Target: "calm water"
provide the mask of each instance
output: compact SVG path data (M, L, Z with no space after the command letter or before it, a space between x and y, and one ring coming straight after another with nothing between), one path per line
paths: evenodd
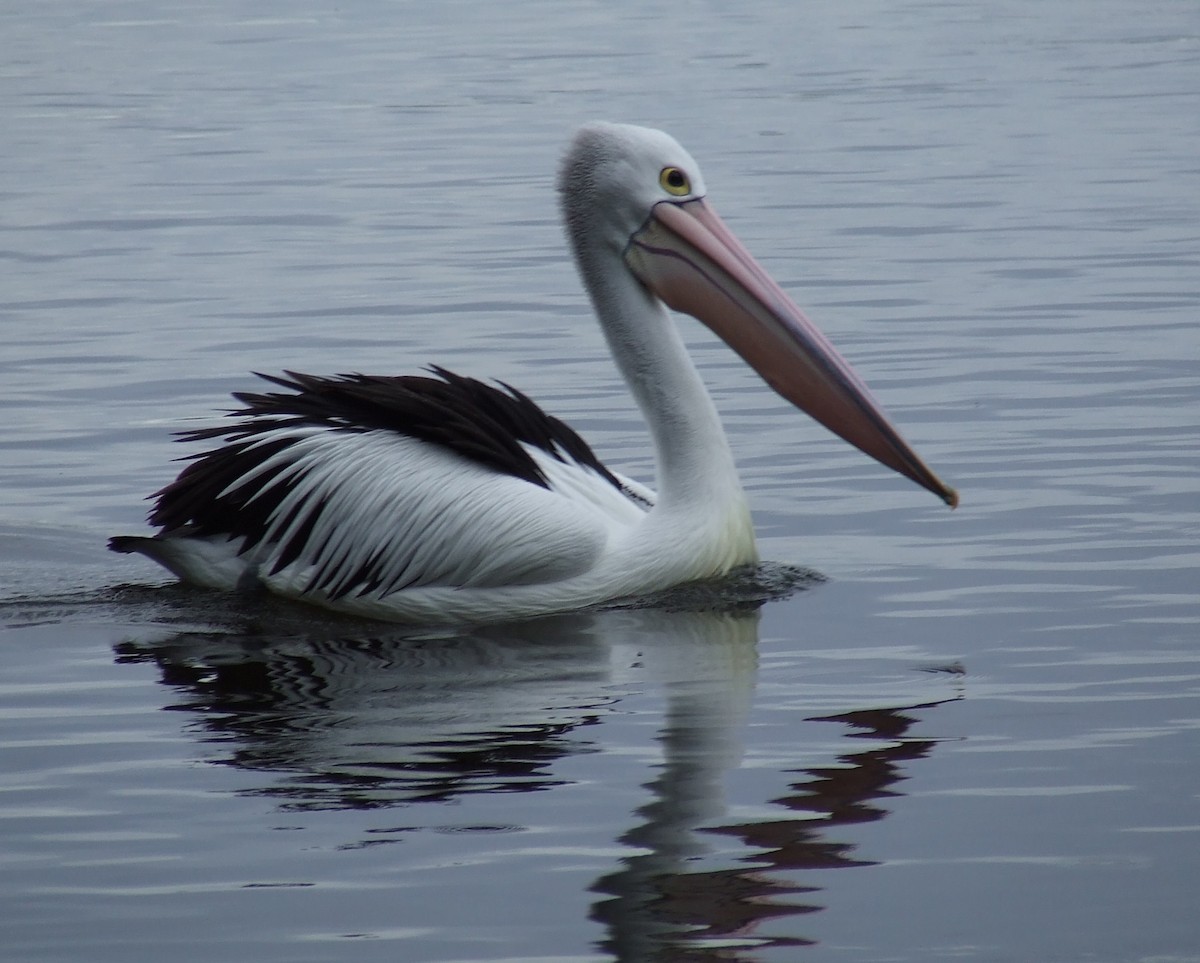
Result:
M0 12L0 493L0 953L6 961L931 960L1198 961L1200 949L1200 7L1185 1L800 4L510 4L131 2L8 3ZM514 382L575 423L623 471L647 473L646 443L563 254L550 182L570 128L595 116L667 127L702 161L714 204L860 369L929 462L964 494L954 514L790 411L696 324L685 332L731 430L766 557L817 568L828 580L753 612L610 612L420 638L281 605L242 603L172 587L151 564L103 552L106 535L141 530L145 496L172 477L170 432L207 422L257 370L405 372L431 362Z

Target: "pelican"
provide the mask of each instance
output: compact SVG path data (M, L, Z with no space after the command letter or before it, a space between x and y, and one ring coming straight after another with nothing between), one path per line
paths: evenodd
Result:
M654 450L657 493L605 466L578 434L508 385L494 386L435 367L420 376L261 374L279 390L233 395L244 405L233 424L184 432L184 442L220 440L156 494L149 521L160 530L151 536L116 536L108 544L113 551L142 553L190 584L226 591L255 587L347 613L408 623L436 625L532 617L658 591L691 581L719 577L758 560L750 513L717 412L688 354L668 308L700 319L752 366L775 392L869 455L955 506L957 498L904 441L852 369L746 250L709 205L698 164L672 137L654 129L595 122L576 132L557 175L561 211L574 259L612 355L647 423Z

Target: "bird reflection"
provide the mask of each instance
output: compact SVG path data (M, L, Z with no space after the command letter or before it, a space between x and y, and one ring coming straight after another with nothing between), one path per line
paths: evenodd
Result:
M444 804L466 794L550 791L566 781L555 769L564 757L601 751L602 724L634 683L650 682L666 695L658 742L662 760L620 841L631 853L590 887L598 895L590 915L607 930L602 948L620 961L749 961L757 948L807 945L790 922L790 935L773 935L771 921L821 910L817 886L802 878L805 870L872 865L836 828L884 818L908 765L928 755L936 740L909 736L909 729L939 701L809 718L846 727L845 738L864 740L863 748L837 756L835 764L782 773L783 794L764 802L779 816L730 822L723 789L740 762L742 732L756 677L758 614L751 608L720 612L645 610L579 614L506 627L421 638L387 634L345 638L345 624L320 632L182 632L158 641L128 641L116 647L118 660L154 663L173 694L169 707L199 720L201 740L222 744L224 763L275 777L256 791L292 811Z
M853 737L885 741L863 750L838 756L836 767L803 769L787 794L770 801L792 815L743 823L687 821L679 818L681 796L697 780L695 759L689 773L680 777L674 770L687 762L670 752L671 743L692 738L696 730L685 721L691 712L676 704L663 737L667 758L660 776L648 785L655 798L638 812L644 821L624 835L623 842L648 851L625 859L620 870L600 880L593 889L614 898L596 903L593 916L607 924L612 937L605 946L620 961L749 961L746 950L809 945L814 941L796 936L765 935L758 931L770 918L818 912L823 906L803 897L821 888L796 882L796 871L875 865L874 861L855 856L855 844L830 839L830 831L839 826L883 819L889 811L875 801L899 795L894 786L904 778L901 764L925 757L938 741L907 736L919 713L954 698L899 708L877 708L807 719L850 725ZM704 871L688 865L688 855L704 848L697 842L689 849L673 841L685 836L698 841L701 833L736 838L744 848L737 865Z
M592 751L583 731L596 722L596 712L613 700L603 691L608 679L607 658L586 635L562 637L557 644L529 645L518 635L468 635L430 639L383 638L301 638L269 640L187 632L151 646L126 642L117 648L121 660L156 662L164 683L176 690L178 700L168 708L199 714L207 741L229 744L228 765L279 774L280 780L255 792L277 798L285 810L372 809L405 803L446 802L464 794L543 790L562 783L552 775L553 763L564 755Z

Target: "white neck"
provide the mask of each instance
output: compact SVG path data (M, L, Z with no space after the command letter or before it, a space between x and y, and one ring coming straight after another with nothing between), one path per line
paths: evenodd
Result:
M663 304L635 278L615 251L581 246L576 249L580 269L613 356L647 422L655 450L659 511L720 516L729 512L748 517L733 458L718 415L674 323Z

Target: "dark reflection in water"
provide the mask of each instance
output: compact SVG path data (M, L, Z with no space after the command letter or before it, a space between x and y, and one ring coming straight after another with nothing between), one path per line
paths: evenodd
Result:
M894 787L904 778L900 764L927 756L937 740L908 737L907 731L918 719L913 713L943 704L937 701L904 708L869 709L807 720L838 722L856 729L849 735L887 742L839 757L835 766L803 770L791 793L770 802L801 816L741 823L711 822L695 806L705 763L695 755L696 721L703 708L672 704L663 740L667 760L658 778L648 784L655 798L638 812L645 820L622 837L622 842L648 851L625 859L621 870L598 881L593 889L613 897L594 906L594 916L608 925L612 937L604 945L621 961L705 961L749 960L746 949L811 945L814 941L801 937L759 935L760 926L773 918L812 913L824 908L813 897L821 888L796 882L794 871L875 865L874 861L854 856L855 845L828 838L833 827L882 819L889 811L874 801L899 794ZM717 834L738 839L749 852L736 860L741 865L700 872L689 870L688 863L705 850L698 833Z
M636 810L618 841L636 852L590 886L599 895L590 915L607 928L603 949L619 960L744 960L756 948L806 945L810 940L759 933L768 920L818 911L817 888L798 879L797 871L872 865L831 833L838 826L884 818L904 765L928 755L935 741L907 735L919 712L939 704L867 709L814 718L850 727L849 737L871 740L863 750L840 755L833 765L801 770L784 795L761 804L779 809L779 818L729 823L723 785L740 764L742 728L755 682L758 619L755 611L699 612L649 610L593 613L473 632L413 638L384 631L367 638L321 633L276 634L181 632L159 642L131 641L117 645L118 661L153 662L176 697L168 708L194 716L203 741L228 747L219 762L278 778L250 792L276 798L284 810L368 809L445 803L467 794L547 791L565 783L555 764L568 756L604 751L601 725L619 703L649 680L665 692L664 719L656 737L663 761L647 787L651 800Z
M566 754L590 751L588 743L569 734L596 722L595 709L612 700L600 691L607 678L607 662L587 637L564 638L562 645L532 646L520 637L486 637L302 639L269 642L185 633L153 647L128 642L117 647L120 660L157 662L165 684L177 690L179 699L168 708L199 715L207 742L230 743L227 765L282 774L280 781L256 792L278 798L288 810L370 809L417 802L444 802L467 793L535 791L561 784L550 772L553 763Z

